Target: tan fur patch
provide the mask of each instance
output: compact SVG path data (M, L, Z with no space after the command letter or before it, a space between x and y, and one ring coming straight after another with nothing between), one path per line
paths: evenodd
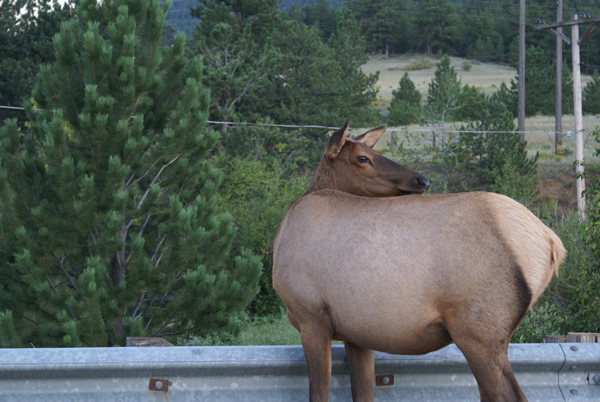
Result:
M488 194L487 200L490 210L494 216L500 233L514 253L518 265L522 268L524 277L532 292L533 298L530 307L540 296L550 281L553 273L557 275L560 264L566 256L566 251L561 241L555 233L545 225L526 208L517 202L505 196L494 194ZM542 239L544 240L533 243L531 239Z

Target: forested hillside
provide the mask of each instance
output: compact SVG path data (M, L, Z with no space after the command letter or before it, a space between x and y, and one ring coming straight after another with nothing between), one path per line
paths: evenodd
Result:
M350 9L359 21L370 52L388 55L408 53L447 54L491 62L507 63L515 66L518 56L518 37L519 1L514 0L484 1L453 0L420 1L368 0L346 0L342 6ZM542 48L548 57L553 57L556 36L548 30L535 30L535 20L556 21L556 3L541 0L533 1L529 0L526 9L526 45ZM324 12L322 2L312 8L304 7L301 14L296 6L290 10L290 16L328 32L335 23L332 18L340 12L332 7ZM590 35L581 46L582 71L587 74L600 67L600 35ZM563 12L564 20L571 19L574 14L584 12L597 16L600 11L600 3L592 0L564 3ZM570 48L565 44L564 58L570 64ZM570 37L570 29L565 27L565 33ZM588 29L585 25L580 29Z
M386 0L282 0L278 7L290 18L317 28L325 42L335 30L338 18L344 8L351 10L357 20L366 41L368 52L390 55L407 53L447 54L489 62L507 63L516 66L518 55L518 41L519 0L484 1L462 0L408 1ZM555 36L549 30L535 30L535 20L543 20L549 22L556 20L556 5L554 1L529 0L526 9L526 45L540 47L550 58L554 51ZM207 3L196 0L172 0L172 5L167 14L167 23L190 36L199 21L190 15L189 9ZM600 67L600 35L590 35L581 46L582 72L590 74ZM600 3L593 0L583 0L576 2L564 2L563 13L565 21L575 14L585 12L596 15L600 12ZM565 62L570 63L570 52L567 46L564 52ZM570 36L569 28L565 28L565 33Z

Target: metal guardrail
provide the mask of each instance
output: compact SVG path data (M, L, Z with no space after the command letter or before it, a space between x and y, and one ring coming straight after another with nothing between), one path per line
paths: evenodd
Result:
M304 357L301 346L255 346L251 347L148 347L126 348L36 349L0 349L0 401L267 401L308 401L308 380ZM600 344L564 344L511 344L508 351L511 364L519 382L530 401L600 401ZM426 401L479 400L476 383L461 352L453 344L443 349L423 356L407 356L376 353L376 401ZM343 346L334 346L332 350L332 378L330 392L330 401L351 401L349 373Z

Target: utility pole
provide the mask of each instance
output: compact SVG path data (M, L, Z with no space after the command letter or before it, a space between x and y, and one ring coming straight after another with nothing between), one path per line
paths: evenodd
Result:
M555 154L558 155L562 152L562 39L560 35L562 34L562 27L558 27L556 46L556 62L555 105ZM557 22L561 22L563 17L563 0L558 0L557 17Z
M600 22L600 17L591 18L587 14L583 19L579 20L578 15L574 15L573 19L569 21L562 21L552 24L541 24L536 26L536 29L550 29L568 26L572 26L572 35L571 40L565 37L563 33L559 31L554 31L561 39L572 45L574 106L574 111L576 142L576 163L577 185L577 199L578 211L581 217L585 219L585 200L583 196L585 189L585 182L583 177L584 169L583 163L584 159L583 127L582 120L581 74L580 71L580 44L593 32ZM579 24L590 24L587 30L580 41L579 37Z
M583 146L582 102L581 85L579 35L579 25L575 23L572 27L572 34L571 38L572 42L573 81L574 101L574 117L575 121L576 151L577 199L578 211L583 219L585 216L585 200L582 194L585 190L585 182L583 178L584 169L583 164L584 155ZM578 16L574 15L573 20L578 21Z
M521 133L521 142L525 143L525 55L526 51L525 46L525 0L520 0L519 36L519 60L518 83L518 129Z

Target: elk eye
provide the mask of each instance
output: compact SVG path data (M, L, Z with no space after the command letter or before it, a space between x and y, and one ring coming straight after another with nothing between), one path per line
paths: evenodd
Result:
M370 163L370 161L368 157L366 156L359 156L358 158L358 162L362 164Z

